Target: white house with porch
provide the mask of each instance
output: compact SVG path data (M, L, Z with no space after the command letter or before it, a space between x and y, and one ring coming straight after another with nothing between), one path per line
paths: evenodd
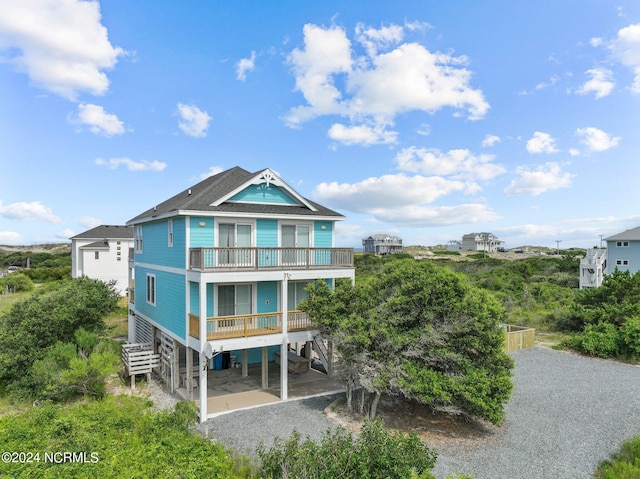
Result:
M121 295L126 295L128 284L128 256L129 250L133 245L133 228L119 225L100 225L70 238L72 242L72 278L86 276L90 278L107 282L112 280L116 282L116 287Z
M308 282L323 280L332 285L337 278L347 278L354 282L353 249L334 247L335 222L345 219L342 215L303 197L269 169L251 173L237 166L209 178L152 207L129 221L127 225L134 228L134 244L130 254L129 343L150 343L172 372L172 386L184 386L189 400L197 389L201 422L207 420L209 393L217 385L208 383L208 370L230 367L232 362L241 365L242 376L248 376L251 365L261 365L262 388L268 388L269 365L286 357L290 368L280 366L280 399L287 400L289 368L295 372L299 351L317 339L318 332L311 324L307 315L296 308L306 296L305 288Z

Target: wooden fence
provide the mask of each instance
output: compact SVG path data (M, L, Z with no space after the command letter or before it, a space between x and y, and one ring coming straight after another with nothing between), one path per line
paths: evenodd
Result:
M160 366L160 354L154 354L152 343L132 343L132 344L122 344L121 356L125 369L125 373L131 377L131 388L135 390L135 378L136 374L147 374L148 378L153 369Z
M525 327L510 325L503 325L505 329L506 335L504 347L505 352L510 352L533 347L535 339L535 329Z

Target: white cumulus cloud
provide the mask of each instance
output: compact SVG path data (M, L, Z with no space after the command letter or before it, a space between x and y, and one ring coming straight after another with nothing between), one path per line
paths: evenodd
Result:
M576 91L579 94L585 95L589 93L594 93L596 99L602 98L609 95L615 86L615 82L613 80L613 73L611 70L603 68L596 68L587 70L586 74L592 77Z
M616 37L608 45L614 56L618 61L632 70L635 75L631 90L636 93L640 93L640 23L630 25L619 30Z
M123 134L125 130L123 122L114 114L107 113L102 106L91 104L81 104L78 105L78 113L76 117L69 119L73 123L87 126L91 132L108 137Z
M0 10L0 49L6 52L6 59L17 71L25 73L34 85L74 101L81 92L87 92L94 95L103 95L109 89L109 80L105 72L115 66L119 57L126 53L122 48L113 46L109 41L107 29L101 24L100 4L96 1L66 0L3 0Z
M454 149L445 153L437 149L432 149L412 147L408 147L398 153L395 160L401 170L418 173L445 176L451 176L455 179L482 180L489 180L507 171L500 165L493 163L494 155L476 155L465 149Z
M483 140L481 145L483 146L481 147L490 147L502 141L500 137L496 135L488 134L487 134Z
M344 29L335 25L326 28L307 23L303 28L304 46L293 50L288 57L295 80L295 87L304 97L306 104L292 108L285 119L288 126L296 127L316 117L330 115L348 117L352 124L348 128L390 124L398 114L417 110L432 113L446 107L467 112L470 120L481 119L490 108L481 90L470 87L471 72L465 68L467 60L464 56L455 57L449 53L432 52L419 43L403 42L406 26L390 25L375 29L359 23L355 30L355 46ZM351 141L352 135L345 135L347 141Z
M200 110L196 105L187 105L179 102L177 106L179 117L180 115L179 127L185 134L196 138L205 137L207 133L207 131L211 118L206 111Z
M330 138L336 141L349 145L356 145L369 146L375 144L391 144L397 142L397 132L387 130L383 124L347 126L337 123L331 126L327 133Z
M620 140L620 137L615 137L595 127L588 127L584 128L580 128L576 130L576 134L580 137L580 142L593 152L600 152L605 151L616 146Z
M236 65L236 78L241 81L245 81L247 72L253 71L255 67L256 52L252 51L249 58L244 58L238 61Z
M17 202L4 206L0 201L0 216L9 219L14 219L26 221L33 220L40 220L52 223L60 223L62 220L54 214L51 208L42 205L40 201L35 201L33 202Z
M503 193L510 195L515 194L527 194L536 196L549 191L570 187L572 175L566 172L563 172L561 166L555 162L548 162L533 170L523 167L519 167L516 172L519 176L513 180Z
M550 134L542 132L535 132L532 138L527 141L526 148L529 153L535 154L539 154L543 153L548 154L555 153L558 151L555 145L555 141Z
M477 203L448 206L430 205L435 201L447 195L457 192L468 193L470 188L469 184L463 181L451 180L436 176L408 175L402 173L394 175L385 175L378 177L372 177L356 183L321 183L314 189L314 197L324 204L358 213L368 214L380 221L418 226L454 224L496 219L498 216L485 205Z
M110 169L116 169L123 164L129 171L162 171L166 168L167 164L163 162L160 162L155 160L151 162L145 160L139 161L135 161L125 157L126 158L114 158L106 160L101 158L95 159L95 165L104 166Z

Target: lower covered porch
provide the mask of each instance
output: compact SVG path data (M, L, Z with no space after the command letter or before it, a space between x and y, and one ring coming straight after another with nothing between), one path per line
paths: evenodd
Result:
M220 370L208 370L207 375L207 418L233 411L250 408L281 401L281 365L270 361L268 368L266 389L263 385L262 364L248 366L248 376L243 376L241 368L232 368ZM334 378L313 368L309 368L306 372L296 373L288 373L288 400L293 400L341 391L342 387ZM196 406L200 409L201 394L195 387L193 395ZM187 388L183 386L177 389L177 394L184 399L188 398Z

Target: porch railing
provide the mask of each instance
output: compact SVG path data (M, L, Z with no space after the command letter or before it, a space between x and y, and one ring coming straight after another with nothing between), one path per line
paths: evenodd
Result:
M272 269L315 269L338 268L352 268L354 263L354 250L350 248L274 248L249 247L245 248L192 248L189 252L189 268L203 271L219 269L251 269L255 270Z
M206 340L212 340L237 338L282 333L282 312L275 312L271 313L261 313L242 315L207 317ZM288 331L294 331L312 329L312 325L306 313L298 310L288 312ZM189 314L189 335L195 338L200 338L200 323L198 315Z

